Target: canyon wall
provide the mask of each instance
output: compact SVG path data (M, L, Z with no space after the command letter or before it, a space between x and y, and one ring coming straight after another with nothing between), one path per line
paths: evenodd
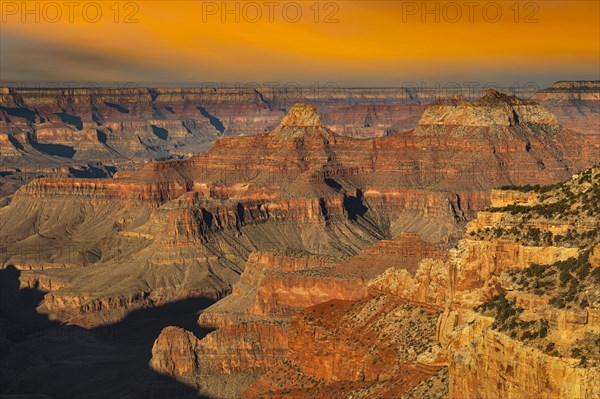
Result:
M507 397L524 398L534 396L538 398L599 398L598 383L600 377L600 369L577 367L579 360L559 358L547 355L538 349L532 348L508 337L504 334L489 329L482 332L482 335L454 354L450 367L450 398L490 398Z
M199 325L215 330L201 339L178 327L165 328L153 346L152 370L181 381L203 394L225 397L294 395L371 397L409 395L426 392L436 395L448 391L448 372L453 373L453 354L463 348L471 310L492 300L480 314L506 308L513 302L526 303L530 274L554 269L546 284L556 284L561 297L548 299L542 286L530 289L551 307L596 305L591 275L582 278L582 292L558 282L572 259L593 252L597 230L596 198L594 182L598 173L583 172L562 185L555 184L597 161L600 148L594 137L564 129L538 105L492 91L476 102L459 101L447 111L455 115L428 117L417 128L380 138L362 139L341 136L325 126L315 107L297 103L275 129L253 135L219 138L209 151L185 159L154 162L134 171L119 172L111 179L38 179L18 190L10 204L0 209L2 267L17 266L24 286L39 284L48 290L37 311L58 321L92 328L124 319L136 309L156 308L192 298L221 299L199 315ZM534 345L555 343L560 359L570 356L568 351L590 343L585 331L577 335L583 344L562 340L558 319L548 319L549 338L541 338ZM533 335L534 315L514 323L516 340ZM505 194L491 191L496 187L518 184L554 184L548 187L513 188ZM466 118L477 123L462 127L449 122ZM587 269L583 266L562 279L575 279ZM494 323L477 328L501 331ZM494 207L473 220L477 213L490 204ZM68 254L58 252L58 248L71 248Z

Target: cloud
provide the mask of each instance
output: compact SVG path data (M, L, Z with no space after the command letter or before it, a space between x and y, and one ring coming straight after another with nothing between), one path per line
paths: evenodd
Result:
M509 2L498 3L504 10L501 21L488 22L480 6L472 24L466 14L456 23L446 21L432 22L436 15L429 15L425 24L422 13L403 15L403 6L408 2L394 1L370 1L340 2L336 18L339 22L328 24L314 21L312 3L305 3L304 17L299 23L290 23L281 17L281 6L273 24L265 17L256 23L233 22L235 15L223 23L223 15L212 15L205 24L202 17L202 2L188 1L177 2L177 8L164 1L139 2L138 23L114 23L109 11L100 23L90 23L80 18L72 23L22 23L20 18L12 18L0 34L0 80L51 80L167 83L178 85L218 82L296 83L309 86L334 82L339 86L397 86L407 82L492 81L508 85L533 81L541 85L560 79L597 79L600 45L597 33L600 26L598 2L574 1L541 2L535 12L536 23L525 23L532 10L524 4L517 15Z
M53 42L27 37L4 29L0 38L0 68L2 72L1 81L62 81L95 80L108 82L116 80L121 81L145 81L169 80L173 75L173 71L167 68L152 65L142 60L135 60L121 54L112 54L96 49L89 49L78 47L61 45Z

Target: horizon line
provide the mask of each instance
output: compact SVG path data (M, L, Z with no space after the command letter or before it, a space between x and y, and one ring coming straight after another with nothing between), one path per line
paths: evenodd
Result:
M408 81L401 85L338 85L334 82L306 84L298 84L294 82L244 82L198 82L120 81L73 81L63 80L59 81L45 80L26 81L16 80L0 81L0 88L17 89L49 90L70 89L129 89L178 88L228 90L232 89L245 90L259 89L288 90L306 89L317 90L350 89L402 89L429 90L444 89L448 90L455 89L484 90L495 88L502 88L516 90L538 90L543 86L548 89L552 84L569 82L578 83L600 83L600 79L562 79L554 81L548 85L543 85L533 81L521 82L514 82L510 84L501 84L491 81L480 84L480 82L468 81L461 82L455 81L437 81L433 82L417 81ZM48 85L48 87L35 87L40 85Z

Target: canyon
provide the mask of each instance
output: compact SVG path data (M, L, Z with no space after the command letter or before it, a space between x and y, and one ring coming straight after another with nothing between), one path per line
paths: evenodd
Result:
M80 331L95 331L129 322L131 315L154 311L188 301L200 301L187 323L160 325L146 350L148 369L129 387L114 387L113 396L161 397L164 377L183 390L177 397L394 397L525 397L529 388L542 397L595 397L598 358L591 348L598 332L598 289L594 271L581 277L571 258L598 265L598 169L588 169L600 160L600 135L588 129L570 113L554 113L539 102L551 101L559 109L570 107L575 92L591 107L581 118L592 118L598 101L585 85L554 85L538 100L524 100L491 89L475 100L451 98L382 111L380 101L391 93L362 91L364 105L340 111L347 100L341 93L332 106L255 104L245 111L232 107L194 109L200 91L150 90L134 109L109 100L99 111L87 92L71 97L66 107L87 109L87 117L67 128L87 138L84 127L109 135L94 119L143 115L148 121L157 109L179 115L197 111L205 116L193 122L196 128L170 136L173 128L158 117L154 128L116 126L102 147L88 147L83 138L73 158L106 160L105 153L127 152L128 166L115 168L103 177L56 175L29 180L6 198L11 202L0 209L2 269L18 275L18 289L40 292L34 311L52 323L64 323ZM577 294L565 287L563 297L553 300L520 287L543 266L578 283ZM37 150L29 137L56 114L45 107L5 137L7 142L21 145L12 156L16 165ZM15 91L3 92L3 129L14 129L24 103ZM16 368L4 363L7 392L19 392L18 377L36 367L25 362ZM382 119L360 129L342 127L351 114L353 118L375 109ZM546 336L529 339L541 318L547 321ZM168 139L155 145L145 134L163 134L167 129ZM83 397L89 387L81 384L71 394ZM71 135L60 146L70 146L79 141ZM592 354L584 362L571 352ZM562 127L562 118L572 118L571 128ZM178 159L144 162L176 154ZM407 115L407 125L393 125ZM543 376L543 382L531 384L535 376ZM53 388L59 398L64 387ZM42 103L49 93L39 92Z
M2 166L0 173L0 204L5 206L18 188L37 177L112 177L116 172L135 170L150 161L185 158L206 150L219 138L261 133L273 129L296 102L304 102L314 105L328 127L338 135L361 138L381 137L412 129L418 125L422 114L428 106L448 97L475 99L485 94L485 87L457 86L429 87L415 83L399 88L353 89L327 85L303 88L296 85L261 87L224 87L211 85L195 88L148 88L125 84L118 87L66 88L17 86L0 88L0 158ZM534 99L551 110L561 125L581 133L596 134L600 104L597 97L599 82L558 82L546 89L510 88L511 94Z
M154 345L151 366L208 392L214 388L204 381L206 365L218 366L208 373L223 374L229 388L237 386L242 393L220 390L220 396L252 398L313 397L439 397L462 398L535 397L597 398L600 373L600 311L600 271L593 259L599 249L600 171L598 167L579 173L564 183L538 188L516 188L495 191L490 208L468 224L465 236L443 258L424 250L417 235L403 235L394 246L376 246L363 252L385 256L385 266L392 266L375 278L345 278L354 289L349 293L340 282L326 283L331 260L265 254L254 254L231 295L201 313L198 323L218 328L201 341L193 337L185 349L179 349L191 338L182 330L164 329ZM284 296L303 310L275 310L260 293L270 289L269 299L279 303ZM516 192L537 198L532 205L505 204ZM419 254L422 258L408 264L400 248L408 248L405 253ZM557 223L568 226L568 235L558 234L553 228ZM312 272L301 280L289 270ZM320 268L322 287L312 280ZM321 296L316 305L310 295L312 289ZM276 289L269 280L275 273L279 277ZM269 323L270 329L257 330L257 324ZM305 296L293 296L290 284ZM569 213L556 208L556 203L564 204ZM249 370L259 376L249 383ZM252 333L239 334L239 328L248 328ZM250 337L244 345L238 341L239 337ZM352 265L360 254L342 265ZM285 289L281 277L288 274ZM541 231L543 239L530 232Z
M362 137L380 136L414 127L425 105L436 93L417 94L411 89L343 89L328 86L312 88L288 87L246 87L148 88L126 85L118 88L80 88L8 87L0 88L0 156L2 160L1 194L5 205L18 187L37 177L110 177L117 172L136 169L149 161L184 158L207 150L217 138L261 133L275 128L281 119L296 102L309 102L316 105L332 130L347 136Z

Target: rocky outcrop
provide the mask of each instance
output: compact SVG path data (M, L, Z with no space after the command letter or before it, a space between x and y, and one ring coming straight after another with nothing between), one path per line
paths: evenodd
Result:
M578 248L543 247L527 247L511 241L477 241L465 239L461 241L456 249L450 250L450 257L447 261L428 259L421 260L413 276L405 269L389 269L369 283L371 288L397 296L417 305L432 309L441 309L453 300L456 304L463 302L468 307L479 298L485 298L498 293L496 285L498 275L510 268L525 268L532 264L549 264L580 255Z
M600 369L577 367L579 360L549 356L536 348L532 348L493 330L487 329L477 338L454 354L450 367L450 398L486 398L511 397L522 398L534 396L538 398L600 398L597 385L600 377Z
M406 269L388 269L384 273L377 277L369 284L370 288L388 294L401 298L414 305L423 307L432 311L442 309L450 298L450 274L446 265L442 260L424 259L419 264L415 274L411 275Z
M53 278L40 274L31 273L29 274L22 274L19 280L20 288L25 288L38 289L42 291L47 291L58 290L66 287L70 284L68 281L64 281L59 278Z
M271 277L262 282L258 288L256 301L251 311L254 314L287 315L293 314L296 310L334 299L354 300L367 296L367 289L356 280L330 279L319 277L307 277L300 275L296 277L281 276Z
M600 267L600 244L599 244L594 247L592 254L590 258L590 263L591 267Z
M451 264L456 267L456 279L453 279L453 286L456 292L461 291L468 292L482 286L494 276L498 276L504 271L510 268L524 268L529 266L533 263L540 264L549 264L579 256L579 248L545 247L528 247L515 242L498 240L490 241L482 241L465 239L460 242L457 249L451 251Z
M286 360L264 375L244 393L241 397L276 397L291 392L304 396L327 396L344 397L351 394L359 398L395 396L401 395L436 373L438 368L419 367L415 362L416 356L429 348L434 316L396 301L392 296L382 295L357 301L332 301L308 308L293 319L289 334L289 348ZM282 380L281 375L289 377Z
M321 126L321 120L320 116L316 113L316 108L313 106L302 104L295 104L290 110L288 114L283 118L280 125L283 127L291 127L295 126L302 127L316 127Z
M531 206L537 204L539 195L534 192L525 192L514 190L507 190L503 189L499 190L496 189L491 191L491 206L499 208L511 205L516 205Z
M305 350L308 357L326 351L332 359L318 357L323 362L337 362L339 345L326 340L309 349L305 348L307 337L322 333L306 331L312 323L294 316L308 308L327 303L346 309L346 303L361 302L375 291L366 284L384 268L392 266L397 270L414 272L417 262L427 256L442 258L445 251L423 240L416 234L403 234L393 240L383 241L342 263L334 258L314 255L299 251L252 253L238 282L234 285L232 294L206 310L198 317L201 327L217 329L198 343L196 354L201 353L211 375L229 375L234 379L245 373L250 373L256 377L265 373L274 378L291 371L303 384L312 381L323 381L328 384L343 380L369 387L365 381L382 381L379 390L364 392L386 392L398 384L398 380L390 374L365 379L360 375L342 374L354 369L347 364L328 365L323 367L338 370L338 377L327 376L324 371L309 370L309 357L293 360ZM400 374L411 377L402 386L406 389L431 375L432 370L422 371L409 362ZM162 348L167 340L161 338L154 344L157 355L156 370L183 379L187 377L177 374L176 367L160 367ZM389 295L385 302L391 310L409 302L399 296ZM272 386L272 380L260 379L248 388L252 392L263 392L265 386ZM366 351L353 360L368 372L367 365L373 361ZM244 345L237 342L254 336L260 344ZM196 372L196 384L202 384L202 373ZM297 333L302 335L294 342L295 350L289 343ZM377 317L382 317L388 309L380 309ZM347 347L348 351L357 351L359 347ZM372 319L364 313L364 323ZM242 384L236 384L240 389L234 396L240 393ZM396 333L388 332L390 339ZM373 311L370 306L364 312ZM432 312L438 308L428 307ZM301 325L302 333L296 331Z
M198 364L196 358L196 351L198 344L198 339L190 332L177 327L167 327L161 333L154 345L150 365L154 369L164 374L171 375L188 376L198 371Z
M600 123L600 81L560 81L553 84L549 87L538 92L533 97L533 99L540 102L554 114L561 125L573 130L586 134L594 135L598 134L598 127Z
M156 371L186 381L198 380L198 375L227 375L251 369L254 373L272 365L279 359L287 346L287 339L284 334L282 326L255 323L250 325L231 325L210 334L202 340L198 340L192 333L176 327L168 327L162 331L153 346L150 366Z
M226 376L235 382L244 375L258 376L285 359L288 347L288 327L291 315L309 306L333 299L357 299L367 296L366 287L356 280L344 280L324 277L317 277L323 269L328 269L334 264L331 259L299 253L290 252L282 254L264 253L252 253L238 282L234 287L232 294L202 313L198 323L205 328L217 328L201 340L194 340L192 345L188 344L189 332L164 330L154 344L151 366L155 371L172 376L180 380L192 382L206 392L214 394L215 387L207 383L203 376L209 375L215 378ZM238 381L230 384L228 397L236 397L247 386ZM185 364L195 363L194 367L178 366L178 357L170 358L171 351L177 351Z
M488 126L514 126L531 123L539 124L558 125L556 117L543 107L534 101L528 100L521 100L516 97L503 94L491 88L480 100L470 102L466 101L459 104L443 105L432 105L424 112L419 122L420 126L431 125Z

